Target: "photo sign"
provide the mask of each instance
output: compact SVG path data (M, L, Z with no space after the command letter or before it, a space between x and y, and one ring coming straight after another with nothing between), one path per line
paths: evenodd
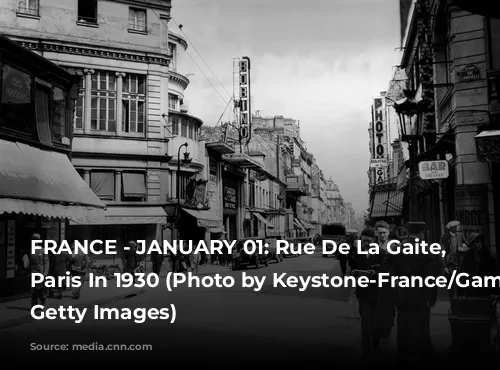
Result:
M419 163L419 176L422 180L443 179L448 178L449 174L449 168L447 160L436 160L434 161L424 161Z

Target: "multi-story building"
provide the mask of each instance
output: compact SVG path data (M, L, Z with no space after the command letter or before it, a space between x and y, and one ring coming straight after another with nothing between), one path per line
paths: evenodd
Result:
M41 239L53 240L59 243L67 238L68 220L92 217L100 217L104 211L105 205L92 191L79 175L70 162L73 133L72 113L76 98L77 78L55 64L0 35L0 244L0 298L15 296L29 292L29 259L32 235L38 234Z
M465 233L478 232L485 236L486 242L493 254L498 254L496 237L500 232L500 197L493 191L500 178L499 157L500 138L497 127L500 114L498 93L500 62L500 41L499 37L500 21L494 14L494 8L488 8L489 2L479 3L459 1L421 0L410 2L409 11L405 13L401 23L405 31L402 43L403 51L401 65L408 77L407 88L416 92L416 97L424 107L422 125L414 129L423 132L423 139L420 143L415 154L417 162L428 160L446 160L449 168L449 177L439 180L418 180L418 171L414 165L410 193L415 194L412 217L426 221L431 228L431 237L437 239L444 231L444 225L451 220L459 220ZM409 1L400 1L403 5Z
M63 3L55 0L2 2L0 6L0 29L22 45L57 63L73 74L81 77L74 121L73 164L90 187L107 205L106 215L97 219L84 218L72 221L69 231L70 237L78 239L115 239L121 246L129 240L165 238L164 231L170 232L171 228L167 228L167 213L174 215L178 197L184 198L189 177L203 169L204 151L198 140L198 132L202 122L198 118L190 116L182 102L189 80L177 71L180 56L187 46L184 39L168 31L171 5L171 0L100 0L76 0ZM178 161L184 158L185 153L189 153L191 162L177 170ZM183 146L178 159L178 150L186 142L188 147Z

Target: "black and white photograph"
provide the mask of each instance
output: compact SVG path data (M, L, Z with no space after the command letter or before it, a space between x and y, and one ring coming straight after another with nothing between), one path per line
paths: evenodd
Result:
M271 367L393 369L462 367L500 367L500 111L500 3L491 0L0 0L0 362L5 370L21 364L36 366L146 366Z

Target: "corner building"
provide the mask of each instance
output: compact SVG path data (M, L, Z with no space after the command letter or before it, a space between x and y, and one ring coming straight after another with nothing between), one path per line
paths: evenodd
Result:
M500 108L498 92L500 85L500 19L495 7L490 8L488 1L475 4L462 1L429 0L425 1L413 1L409 9L408 22L402 19L402 24L407 24L403 44L404 50L402 64L408 76L409 88L417 91L417 98L431 99L434 111L424 119L424 141L419 149L418 161L439 159L448 161L450 176L446 179L427 183L417 182L414 191L418 193L418 209L420 218L428 221L432 228L431 232L435 239L442 233L447 222L454 219L459 220L466 234L477 232L484 234L492 254L498 256L497 239L500 232L500 202L499 189L500 135L499 126ZM429 74L423 66L429 64L426 59L432 57L432 67Z
M182 178L180 188L184 189L187 179L203 168L203 163L198 160L200 145L197 139L198 130L202 123L198 118L190 116L183 102L189 80L177 71L178 57L188 45L180 36L169 33L168 27L171 5L171 0L143 0L113 1L74 0L62 3L56 0L37 1L12 1L0 4L0 30L22 45L55 62L74 75L81 76L75 113L72 163L84 180L107 207L102 217L95 218L84 217L72 220L67 233L67 239L116 239L120 248L130 240L168 238L175 234L167 226L167 214L176 202L176 197L186 193L177 189L177 175ZM177 147L187 141L192 162L177 174Z

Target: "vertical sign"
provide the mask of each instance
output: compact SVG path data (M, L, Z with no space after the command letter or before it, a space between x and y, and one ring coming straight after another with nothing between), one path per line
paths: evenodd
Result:
M487 190L485 187L475 186L457 186L455 189L455 217L461 224L461 228L466 238L473 232L483 234L487 242L488 236L488 218L487 195Z
M387 159L388 153L387 123L385 112L385 107L383 98L375 98L372 110L373 123L372 152L372 159ZM385 182L387 178L387 166L374 168L374 183L379 184Z
M240 99L239 103L240 111L240 135L242 139L250 140L251 136L251 120L250 87L250 59L247 57L243 57L239 62L239 95Z
M220 197L218 194L217 177L217 163L216 159L211 156L209 158L209 180L207 186L207 196L209 200L209 205L212 211L217 215L219 215L219 211Z

